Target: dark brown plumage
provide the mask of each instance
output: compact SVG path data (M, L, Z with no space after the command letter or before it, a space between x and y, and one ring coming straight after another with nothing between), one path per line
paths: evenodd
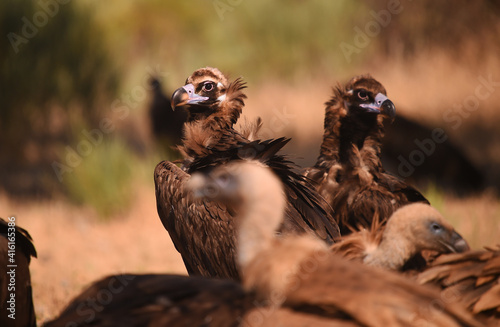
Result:
M126 274L107 277L94 283L69 303L60 315L52 321L45 324L45 327L92 326L108 327L115 326L129 327L136 326L232 326L236 327L243 318L244 313L255 306L253 296L245 292L239 284L231 281L172 275L132 275Z
M15 226L15 231L13 228L15 221L0 219L0 265L2 269L0 276L0 326L36 326L36 319L32 296L32 290L29 267L32 256L37 258L37 254L30 235L25 229ZM11 301L10 294L15 294L15 312L9 311L10 305L7 301ZM9 249L13 249L13 245L15 248L15 254L9 253ZM15 320L8 317L14 312ZM13 268L14 274L8 274ZM13 276L15 283L10 283ZM9 265L15 265L15 267L9 267ZM14 293L12 287L16 288ZM13 263L10 259L14 259Z
M423 284L436 285L441 291L441 298L448 303L459 303L463 305L478 318L494 326L500 325L500 245L495 248L491 248L463 253L443 255L436 259L429 268L418 276L419 282Z
M187 112L183 110L179 110L173 111L171 105L171 99L165 95L162 89L162 86L158 78L152 76L150 83L152 90L152 98L149 111L149 115L153 134L156 139L167 144L172 145L180 144L182 136L184 123L187 119Z
M354 262L350 262L332 253L325 243L310 235L284 235L276 238L275 231L280 225L286 205L281 182L271 170L254 161L241 161L218 167L208 174L203 175L199 174L194 175L188 185L194 191L196 196L209 197L223 202L229 205L235 205L240 214L235 218L238 236L238 263L242 273L242 281L246 290L255 292L258 299L267 303L268 308L282 308L294 312L328 320L332 325L336 323L357 326L481 326L461 306L444 304L437 307L433 305L440 299L439 293L415 283L395 273L374 268ZM266 318L272 317L272 311Z
M305 176L311 179L316 183L318 192L329 202L333 209L343 235L351 232L352 227L356 228L360 226L370 228L373 217L377 215L383 220L387 219L396 209L405 204L415 202L429 203L422 194L398 178L385 172L380 160L381 140L384 132L383 123L384 118L393 118L395 113L395 107L386 96L386 91L380 83L368 75L353 77L345 86L338 86L334 90L334 95L326 104L324 134L319 157L315 165L305 170Z
M408 117L398 114L393 123L385 126L385 135L383 139L381 160L385 169L398 176L404 177L420 188L424 188L429 185L437 185L446 191L457 195L464 196L483 191L487 186L484 172L468 156L463 147L452 139L451 135L445 135L446 139L439 139L439 142L434 142L435 131L439 129L439 126L428 126ZM422 147L425 147L425 160L418 165L414 165L409 161L416 151L422 153ZM432 144L424 144L430 142Z
M457 253L464 252L470 249L467 243L444 218L438 211L429 205L422 203L412 203L404 206L396 210L389 219L385 228L381 228L381 222L375 217L371 229L362 229L345 236L337 243L331 247L332 251L348 259L364 263L368 265L399 271L404 270L411 259L423 251L432 251L435 256L444 253Z
M212 202L208 199L195 201L190 194L184 194L184 185L193 172L207 170L233 160L255 159L272 168L284 183L287 197L287 215L280 232L296 232L300 233L313 230L320 238L331 243L339 234L338 227L329 212L328 204L320 197L306 179L292 170L294 165L283 156L275 154L290 140L282 138L264 141L251 141L233 128L241 113L246 96L243 92L245 85L240 78L230 83L219 70L212 68L203 68L194 72L186 81L186 85L174 92L172 98L173 106L186 105L189 113L183 143L179 148L184 157L181 169L171 162L163 161L155 169L155 182L158 213L176 248L181 254L189 274L225 278L239 279L234 259L235 255L234 225L233 220L235 212L232 208Z

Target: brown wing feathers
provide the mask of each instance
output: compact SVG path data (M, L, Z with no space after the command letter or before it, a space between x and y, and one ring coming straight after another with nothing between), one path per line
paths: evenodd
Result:
M427 270L418 275L418 281L422 284L434 285L441 289L443 296L451 302L457 302L462 304L468 308L473 313L485 321L496 322L500 322L500 245L495 248L487 248L484 250L472 251L464 253L444 255L436 259Z
M229 221L233 218L223 205L206 201L194 201L191 194L184 192L184 185L190 176L173 163L164 161L155 168L155 181L158 213L163 224L167 230L177 250L181 255L189 275L197 275L227 278L233 276L237 279L238 273L234 261L227 259L234 256L234 236L233 226ZM214 251L205 251L201 244ZM225 237L212 237L216 235L228 235Z

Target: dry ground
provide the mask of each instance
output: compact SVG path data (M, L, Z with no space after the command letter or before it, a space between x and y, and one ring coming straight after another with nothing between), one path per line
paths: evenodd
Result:
M91 210L76 207L59 202L23 204L10 202L6 197L0 197L0 208L8 208L10 215L16 215L18 225L27 229L33 237L39 258L32 261L31 268L35 307L39 323L54 317L64 308L65 304L90 283L107 275L127 272L136 273L165 273L186 274L182 261L157 216L154 189L140 186L131 209L126 215L106 223L98 221Z

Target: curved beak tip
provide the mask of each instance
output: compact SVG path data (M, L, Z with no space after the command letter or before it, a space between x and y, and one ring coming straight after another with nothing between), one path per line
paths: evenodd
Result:
M179 88L175 91L174 92L171 99L171 106L174 111L176 106L181 106L187 104L187 103L189 99L189 95L183 87L182 87L180 88Z
M462 238L459 239L459 240L454 243L454 248L458 253L465 252L469 250L470 250L470 248L466 240Z
M384 101L381 106L381 111L385 113L389 118L394 119L396 114L396 111L395 106L391 100L388 99Z

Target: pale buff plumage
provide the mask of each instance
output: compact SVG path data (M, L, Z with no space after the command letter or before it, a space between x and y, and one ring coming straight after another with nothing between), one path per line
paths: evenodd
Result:
M439 295L431 290L420 286L396 274L346 260L334 254L320 241L309 235L299 235L276 236L276 230L283 218L284 202L281 184L271 171L261 165L248 161L239 161L217 168L208 175L193 177L190 183L200 196L209 195L235 208L236 213L238 240L237 257L244 287L249 291L256 292L259 299L264 299L267 307L275 313L285 308L300 312L307 312L315 316L365 326L410 326L424 323L428 326L481 326L458 306L445 306L438 309L432 306L433 301L439 300ZM266 327L266 318L260 322ZM277 317L271 314L267 317Z
M423 203L414 203L402 207L393 213L385 226L381 223L379 219L375 218L371 229L363 229L346 236L339 242L332 246L332 251L340 254L351 260L360 261L368 265L395 270L401 270L406 263L412 258L423 251L433 251L437 254L459 252L463 252L469 249L466 241L455 231L453 227L435 208Z

